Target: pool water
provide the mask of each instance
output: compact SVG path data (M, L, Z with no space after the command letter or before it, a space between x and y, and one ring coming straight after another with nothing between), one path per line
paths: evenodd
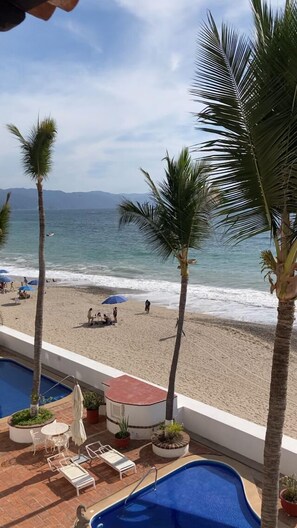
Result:
M260 528L260 519L251 508L246 499L241 479L235 470L223 463L210 461L195 461L189 463L157 481L156 492L153 484L132 495L125 506L123 500L91 518L91 528L130 528L134 527L151 528Z
M19 410L30 407L30 396L32 391L33 375L33 370L23 366L12 360L6 359L0 359L0 418L10 415ZM71 393L70 389L61 384L56 385L56 382L45 376L41 376L41 394L53 401L61 399Z

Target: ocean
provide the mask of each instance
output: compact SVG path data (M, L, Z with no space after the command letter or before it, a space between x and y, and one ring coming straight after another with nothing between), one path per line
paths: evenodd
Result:
M119 230L117 210L50 210L46 212L46 233L54 232L54 236L46 237L46 257L47 279L55 279L64 285L108 287L141 301L146 299L169 308L178 308L180 279L177 261L172 259L165 262L153 253L135 226L125 226ZM262 323L275 323L277 299L269 293L269 286L260 270L260 252L270 247L269 235L265 234L246 241L236 246L231 246L216 232L211 239L205 242L200 251L191 251L190 258L197 258L197 264L190 267L187 307L188 311L199 312L225 318ZM8 241L0 251L0 267L8 270L11 276L34 278L38 277L38 211L12 210Z

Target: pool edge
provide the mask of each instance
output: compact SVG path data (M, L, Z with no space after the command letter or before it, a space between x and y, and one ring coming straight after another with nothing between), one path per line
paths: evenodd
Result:
M251 473L248 467L238 462L223 455L209 455L208 457L196 455L189 455L176 460L158 470L158 478L165 476L193 461L217 461L229 466L237 473L242 483L245 497L252 511L260 518L261 508L261 501L258 490ZM128 496L135 487L136 483L135 482L125 488L99 501L88 507L85 515L89 521L96 515L107 508L119 502ZM154 474L151 473L137 489L137 491L142 490L154 482ZM142 474L139 480L140 481L143 475Z

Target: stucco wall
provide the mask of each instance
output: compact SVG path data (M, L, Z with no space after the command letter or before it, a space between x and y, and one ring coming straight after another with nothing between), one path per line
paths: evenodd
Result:
M265 433L265 428L182 395L177 394L177 420L182 422L188 431L210 440L260 464L263 462L263 453ZM42 354L42 361L44 365L61 372L61 376L72 375L78 380L86 383L101 391L106 388L104 384L108 379L120 376L123 372L74 353L44 342ZM0 333L0 345L17 352L27 358L33 358L33 338L2 325ZM297 440L284 436L282 445L281 472L287 474L297 473Z

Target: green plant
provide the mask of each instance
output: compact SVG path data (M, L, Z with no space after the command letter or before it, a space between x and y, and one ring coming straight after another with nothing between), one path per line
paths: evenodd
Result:
M13 414L11 418L11 425L26 426L42 424L52 419L54 415L49 409L41 408L37 416L32 417L30 413L30 409L24 409Z
M172 424L167 424L169 425L162 424L160 427L161 433L160 431L159 437L162 437L162 440L170 442L172 442L176 441L180 439L182 435L181 434L184 429L183 425L177 422L173 422Z
M219 30L210 12L207 23L203 24L198 39L199 45L197 67L192 93L200 106L196 115L200 130L210 135L201 147L207 161L211 162L213 180L223 198L217 209L228 237L233 239L239 248L239 242L259 234L265 241L264 232L270 233L271 249L262 253L262 268L268 275L270 290L278 297L277 318L273 350L268 414L264 448L261 520L261 528L278 528L278 497L281 451L287 399L291 338L294 322L295 302L297 298L297 212L296 203L297 181L295 177L297 148L296 136L297 128L296 84L292 79L292 72L296 70L297 60L297 2L288 0L280 3L284 6L274 13L269 2L262 0L251 0L254 22L253 29L246 34L241 34L231 25L224 23Z
M99 394L97 392L91 391L87 391L83 393L83 403L84 407L88 410L98 410L99 406L103 403L103 397Z
M211 214L216 205L217 195L208 179L213 166L204 159L199 162L192 162L188 149L184 148L177 159L170 158L168 152L164 159L166 162L165 177L161 183L156 185L147 172L141 169L150 190L150 200L142 204L125 199L118 207L120 218L120 226L132 223L137 226L150 246L157 256L167 260L172 257L176 258L180 275L180 291L178 320L176 336L169 377L166 404L165 420L173 420L175 381L182 339L189 275L189 265L194 263L195 259L189 257L189 250L194 249L198 250L211 233Z
M38 116L37 123L33 126L26 139L14 124L7 124L8 131L20 142L21 154L24 171L36 184L38 201L39 235L38 262L39 266L38 287L36 305L34 339L34 350L33 381L31 405L31 417L35 416L39 411L38 404L39 400L41 377L41 355L43 335L43 322L45 283L45 224L45 212L43 194L43 184L50 172L52 167L52 159L53 147L57 133L55 121L49 117L40 121Z
M125 418L126 417L122 417L118 424L119 428L119 431L114 435L118 438L127 438L129 435L130 434L128 430L129 424L129 417Z
M297 480L294 474L290 476L285 476L280 479L280 483L281 487L285 490L282 496L286 500L290 502L297 503Z

